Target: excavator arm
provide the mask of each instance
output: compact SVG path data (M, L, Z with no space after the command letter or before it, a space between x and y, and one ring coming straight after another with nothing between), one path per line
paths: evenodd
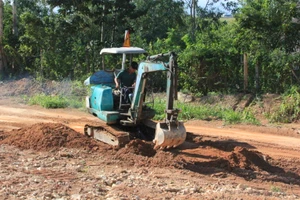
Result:
M145 94L145 89L147 82L147 78L148 74L161 71L167 71L167 78L166 82L167 86L166 93L166 107L165 112L166 116L163 122L156 123L155 132L154 143L156 144L155 148L168 148L175 147L179 145L185 141L186 135L186 131L184 126L182 122L179 122L177 118L180 110L174 108L174 102L177 98L177 67L176 54L172 52L167 53L155 55L148 57L146 61L140 63L136 80L136 84L130 109L128 111L128 120L123 120L123 123L135 123L133 124L144 123L145 125L152 124L153 127L153 123L149 122L149 119L145 119L143 113L143 106ZM159 59L167 56L169 57L169 62L165 63Z
M175 83L177 79L176 74L175 75L177 65L175 65L176 62L174 53L170 52L165 54L160 54L148 57L146 61L140 63L139 66L136 82L136 86L134 92L130 109L129 108L130 116L130 120L135 123L139 123L142 119L143 120L142 116L143 102L144 104L145 89L148 80L147 77L150 73L160 72L163 71L167 71L167 92L166 90L167 98L167 105L166 105L168 112L167 118L170 119L173 107L174 98L177 93L173 90L176 90ZM170 56L169 63L166 63L161 61L157 61L160 57Z

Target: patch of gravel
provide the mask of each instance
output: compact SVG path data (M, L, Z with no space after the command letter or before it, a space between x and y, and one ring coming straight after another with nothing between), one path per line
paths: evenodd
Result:
M153 168L135 167L129 168L121 167L122 163L118 160L111 162L106 162L107 157L80 149L70 149L62 148L58 151L50 152L38 152L31 150L20 150L11 146L1 144L0 149L0 199L109 199L211 199L242 199L238 197L242 195L244 199L296 199L296 196L288 196L279 191L267 191L263 189L255 188L242 184L237 184L223 181L215 174L210 181L202 181L201 176L185 171L180 172L181 175L175 179L171 174L180 173L175 169L166 170L159 168Z

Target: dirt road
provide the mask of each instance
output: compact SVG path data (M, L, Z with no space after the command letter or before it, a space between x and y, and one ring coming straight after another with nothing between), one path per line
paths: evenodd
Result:
M300 199L300 128L297 124L282 126L276 125L255 126L245 125L223 126L222 122L190 121L185 123L188 134L186 142L179 147L168 151L155 151L151 149L151 145L140 140L133 141L124 148L120 149L114 149L107 145L91 140L83 135L83 128L85 123L98 123L98 119L83 111L71 109L44 109L38 106L30 106L20 103L19 99L8 97L0 97L0 199Z

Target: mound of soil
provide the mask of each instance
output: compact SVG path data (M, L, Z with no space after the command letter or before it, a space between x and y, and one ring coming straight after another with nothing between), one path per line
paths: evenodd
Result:
M124 148L118 149L115 153L106 151L113 148L109 145L105 144L92 139L60 123L37 123L37 124L5 133L6 132L0 132L0 144L14 145L21 149L31 149L39 151L58 151L61 147L70 148L82 148L89 151L100 152L112 155L111 153L113 153L115 158L123 161L128 164L137 166L160 167L173 167L182 168L182 167L192 163L177 155L176 151L172 151L154 150L153 143L144 141L139 139L131 140ZM250 151L242 147L236 147L225 156L215 161L209 163L210 167L218 167L231 169L238 168L242 169L271 171L272 167L264 160L262 154L258 152ZM205 167L207 163L205 162L196 164L199 166Z
M153 143L142 141L144 140L137 139L135 140L131 140L126 146L126 148L121 149L119 152L119 154L133 154L140 155L148 157L153 157L156 153L155 149L154 151L154 147Z
M12 145L22 149L31 149L39 151L59 151L62 147L69 148L84 149L90 151L97 152L109 156L114 155L114 158L121 160L130 165L163 167L168 166L175 166L182 161L181 160L177 160L175 155L171 152L155 151L153 147L155 144L138 139L130 141L124 148L113 150L112 146L103 143L90 138L60 123L37 123L37 124L16 130L13 130L9 132L0 132L0 144Z
M138 139L134 139L136 140L132 140L123 148L118 150L118 151L113 158L121 160L131 165L142 167L180 167L181 163L182 163L182 159L178 157L173 153L168 151L160 150L154 150L154 144L150 142L145 141Z
M261 152L247 150L246 148L240 147L235 147L233 151L225 159L229 161L230 167L235 168L247 169L257 171L262 170L267 171L271 171L273 167L264 159L266 159L264 155L263 156Z
M40 151L58 150L62 147L71 148L82 148L88 150L104 150L111 149L111 147L102 143L97 142L89 138L62 124L58 123L39 123L34 125L23 128L5 133L0 133L0 144L5 144L12 145L16 146L21 149L32 149Z

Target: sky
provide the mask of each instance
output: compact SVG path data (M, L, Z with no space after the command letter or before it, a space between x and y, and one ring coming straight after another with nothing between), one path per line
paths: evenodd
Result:
M208 0L198 0L198 5L202 7L204 7L206 4ZM231 0L236 2L238 1L236 0ZM215 5L220 5L220 3L218 3ZM211 3L213 0L210 0ZM223 1L224 3L224 0L220 0Z
M216 7L220 9L220 10L225 12L226 13L229 11L225 11L223 7L222 9L221 2L226 2L223 0L219 0L221 1L215 4L214 3L214 7ZM198 0L198 6L203 7L205 7L207 3L208 0ZM238 1L236 0L231 0L236 2ZM213 2L213 0L210 0L210 2Z
M204 7L206 5L207 1L208 0L198 0L198 3L200 7Z

